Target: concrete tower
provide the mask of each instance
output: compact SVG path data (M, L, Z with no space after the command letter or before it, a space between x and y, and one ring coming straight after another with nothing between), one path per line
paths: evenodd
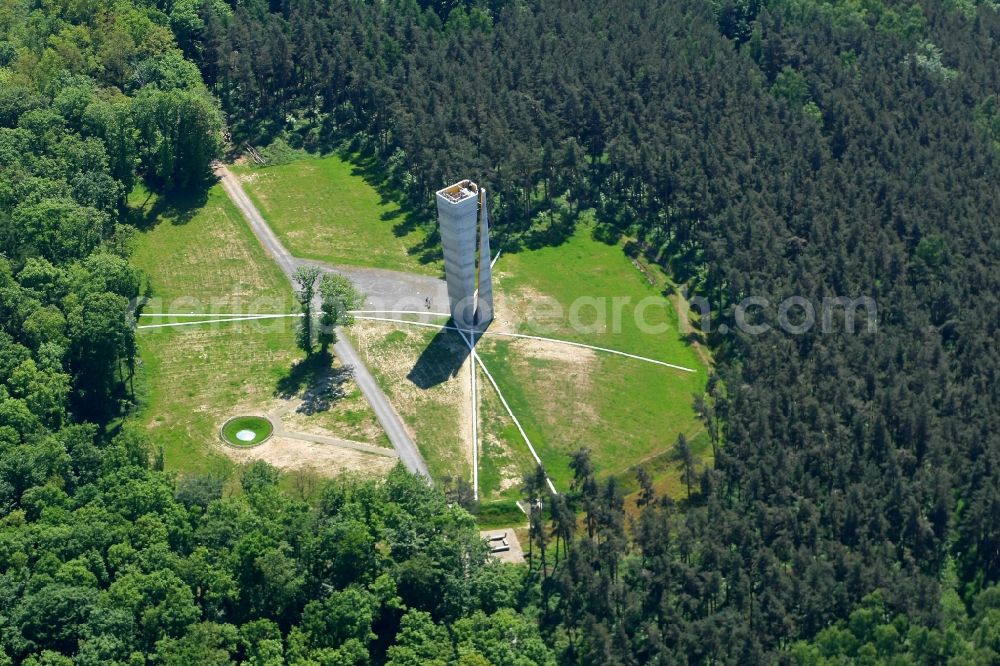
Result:
M489 229L486 193L484 188L479 188L480 210L479 251L479 278L477 288L477 308L475 318L476 324L483 329L493 320L493 302L491 253L489 241Z
M436 199L444 258L447 287L451 312L456 324L463 329L485 328L493 317L492 277L490 264L489 231L484 191L470 180L464 180L436 192ZM478 252L478 296L477 291L477 230L479 235Z

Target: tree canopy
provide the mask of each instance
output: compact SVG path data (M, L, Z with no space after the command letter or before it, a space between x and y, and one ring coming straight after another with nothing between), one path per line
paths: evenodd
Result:
M605 3L588 0L388 2L131 0L51 3L5 0L0 12L0 663L334 664L987 663L997 661L1000 563L1000 293L999 190L1000 15L994 2L914 0L696 0ZM686 440L674 448L684 469L682 502L669 500L640 472L641 507L624 501L619 480L598 478L585 448L574 457L570 492L551 498L536 474L526 477L528 568L491 562L471 515L449 496L398 468L381 482L344 479L324 483L310 503L284 494L277 470L261 462L242 468L238 481L164 472L138 429L120 420L130 410L136 349L133 307L144 280L128 262L130 232L123 201L138 183L164 193L203 187L222 143L223 112L237 140L281 139L306 149L343 149L370 158L389 189L420 209L443 183L471 176L490 190L499 243L508 250L561 241L588 210L602 239L622 237L713 306L713 330L701 332L717 358L707 394L696 398L716 452L712 467L696 467ZM846 314L796 336L776 328L754 336L736 326L736 305L749 295L769 300L871 297L878 305L877 326L846 328ZM324 322L341 322L355 295L325 280L320 289Z

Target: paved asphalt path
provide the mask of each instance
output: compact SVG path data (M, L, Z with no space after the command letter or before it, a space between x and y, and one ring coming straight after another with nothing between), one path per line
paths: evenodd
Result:
M370 405L402 462L411 472L419 474L430 480L428 469L415 443L408 433L399 416L346 336L341 333L333 349L343 364L353 366L355 381ZM292 256L278 239L242 188L238 180L224 165L218 164L215 169L228 196L239 209L266 251L272 257L294 286L293 274L300 265L315 265L353 277L354 270L328 266L312 261L299 260ZM432 278L388 271L364 271L378 276L390 295L397 290L411 295L422 286L427 296L432 298L432 305L440 306L443 281ZM382 302L388 300L383 294L368 295L368 302L374 301L381 307L386 307ZM363 293L377 285L361 279L359 286ZM399 285L391 279L391 275L398 275Z
M434 277L381 269L360 267L332 266L323 262L305 259L295 259L296 265L313 265L325 271L338 273L348 278L365 297L362 309L375 312L426 312L447 313L449 309L446 284L444 280Z

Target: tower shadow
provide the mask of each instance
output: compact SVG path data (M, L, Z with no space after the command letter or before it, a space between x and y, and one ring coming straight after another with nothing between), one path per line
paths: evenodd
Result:
M462 366L469 357L470 350L461 333L453 328L445 328L438 330L431 342L421 353L412 369L408 372L407 377L413 384L422 389L427 389L445 382L455 377ZM455 327L454 319L449 319L447 326Z

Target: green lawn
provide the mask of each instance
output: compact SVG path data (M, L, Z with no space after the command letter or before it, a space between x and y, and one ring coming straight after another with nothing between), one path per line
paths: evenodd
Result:
M238 211L218 185L210 189L204 202L185 202L180 206L162 206L154 198L147 201L144 193L136 193L129 199L134 211L145 210L155 217L147 221L131 260L146 273L153 290L153 299L145 309L145 313L169 312L268 313L292 312L294 306L291 289L277 265L267 258Z
M590 448L598 472L630 477L639 464L645 465L676 495L676 465L661 460L681 432L691 438L699 438L703 427L692 409L693 396L703 391L708 374L697 353L680 335L676 310L660 295L666 278L654 274L655 286L618 247L595 241L584 225L563 245L502 255L496 267L499 329L511 325L521 332L611 348L695 369L692 374L619 356L491 336L480 341L479 352L529 436L557 488L567 489L572 475L568 465L570 452L585 446ZM495 466L488 449L480 466L481 472ZM602 309L605 329L600 329L594 305ZM637 307L646 327L636 322ZM704 456L708 451L699 442L698 451Z
M306 157L287 164L265 167L238 166L232 169L241 178L244 188L285 246L293 255L337 264L381 268L440 276L443 269L439 250L435 244L428 245L424 230L411 216L368 183L359 173L359 168L335 155L323 157Z
M638 268L619 246L595 241L587 224L581 223L575 233L559 246L503 253L495 269L498 317L493 330L509 330L606 347L694 369L692 374L600 352L489 337L481 341L479 350L557 484L564 489L569 484L569 452L589 445L599 472L629 479L638 464L647 465L672 494L677 494L676 465L664 456L681 432L693 439L703 455L708 448L692 408L693 395L703 392L708 373L697 351L682 336L673 304L663 294L668 278L654 268ZM285 165L263 168L237 167L246 189L293 254L331 262L439 274L441 264L419 225L412 225L404 213L367 182L350 163L338 157L304 158ZM434 476L463 474L467 470L455 395L449 395L444 383L420 388L406 376L430 343L432 333L410 331L389 334L386 330L366 342L372 370L414 433ZM479 382L484 391L480 409L483 436L479 472L483 498L500 499L516 495L516 479L534 465L517 431L484 380ZM424 355L425 366L433 366L441 348Z
M514 423L502 405L496 393L481 370L477 367L477 377L479 400L479 429L480 435L479 480L480 495L483 502L500 499L519 499L521 495L520 488L524 474L535 468L535 463Z
M240 447L253 446L262 442L272 434L273 428L269 420L255 416L240 416L227 421L222 428L222 437L231 445ZM240 438L245 432L247 439Z
M293 319L254 321L139 330L140 360L138 383L140 407L136 420L146 428L153 444L163 447L167 467L184 473L227 470L232 463L219 452L219 428L230 416L265 413L280 402L275 393L287 384L294 364L304 357L295 345ZM161 202L139 191L130 198L132 213L141 228L132 261L147 274L154 296L143 312L147 314L173 312L288 312L291 307L291 287L274 262L269 259L219 185L213 187L203 202ZM322 428L345 438L356 434L353 425L340 432L336 415L344 412L351 421L358 421L357 410L365 410L365 419L375 420L365 400L351 391L348 400L337 402L331 411L308 418L322 421ZM141 317L140 325L182 321L158 317Z
M677 314L662 294L667 279L654 268L654 286L625 254L620 246L603 243L592 238L589 225L580 225L576 232L565 242L557 246L502 254L495 267L495 290L501 293L521 333L534 334L611 348L703 371L697 352L685 341L679 330ZM574 327L574 318L582 327ZM500 311L498 318L508 318Z

